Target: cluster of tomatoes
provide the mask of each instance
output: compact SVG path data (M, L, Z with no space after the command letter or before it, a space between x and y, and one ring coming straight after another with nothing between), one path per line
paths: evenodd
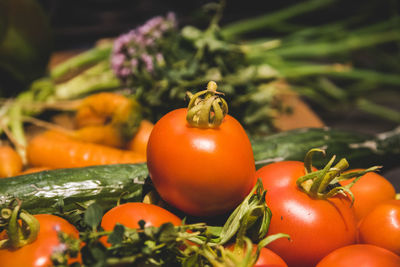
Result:
M150 136L147 149L147 163L150 176L156 190L167 203L186 214L197 217L212 217L228 213L240 203L256 184L257 179L261 179L264 187L267 191L266 202L272 213L268 234L284 233L289 235L290 239L278 239L263 248L256 266L314 266L323 267L334 266L338 267L361 266L400 266L400 200L395 200L395 188L381 175L371 172L366 174L351 187L355 201L347 194L341 193L322 199L311 197L298 187L297 180L306 174L304 162L288 161L269 164L256 171L250 140L240 123L228 114L217 94L211 93L209 88L204 99L190 101L205 106L206 115L185 109L177 109L167 114L156 123ZM1 265L8 261L5 266L48 266L51 249L60 245L56 237L50 241L49 236L57 236L57 230L78 235L71 225L62 219L52 215L42 216L36 214L41 226L37 240L16 251L0 250ZM147 226L159 226L169 221L175 225L183 224L181 218L167 210L153 204L137 203L126 203L115 207L104 214L101 225L104 230L112 230L117 223L133 228L139 228L139 220L144 220ZM352 180L342 181L343 187ZM103 239L104 245L109 246L107 240ZM15 253L21 252L21 257ZM44 258L37 255L47 255ZM218 118L222 114L224 119Z

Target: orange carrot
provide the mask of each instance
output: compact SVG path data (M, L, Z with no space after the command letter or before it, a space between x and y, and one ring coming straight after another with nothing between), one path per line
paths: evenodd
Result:
M79 140L121 148L124 147L136 132L139 126L141 119L141 114L139 105L134 99L115 93L110 93L104 92L102 93L94 94L87 97L82 101L77 110L75 118L78 129L74 131L71 135Z
M9 177L17 175L22 170L23 164L21 157L19 155L11 146L7 145L0 145L0 178L3 177Z
M103 125L109 123L119 122L128 120L131 113L137 111L139 107L138 103L132 99L122 95L115 93L105 92L94 94L89 96L84 99L78 108L76 115L76 120L78 128L90 125Z
M100 144L120 148L124 146L124 139L120 131L111 125L92 125L90 126L86 126L71 132L71 136L82 141Z
M43 171L52 169L53 168L43 167L30 167L19 173L18 174L18 175L22 175L34 173Z
M139 126L138 130L134 136L129 142L127 145L127 149L134 151L143 155L146 155L147 145L150 134L154 126L155 125L151 122L147 120L142 120L142 121Z
M130 151L113 148L108 146L85 142L74 139L62 133L50 130L40 134L31 139L27 147L27 155L28 163L32 166L43 166L51 168L66 168L79 167L108 164L127 163L136 163L145 162L145 157L141 154Z

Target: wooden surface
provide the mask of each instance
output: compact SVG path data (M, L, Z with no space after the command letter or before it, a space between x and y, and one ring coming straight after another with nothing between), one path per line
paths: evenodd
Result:
M287 86L283 84L282 92L284 92L281 97L284 103L284 105L289 106L292 110L292 114L279 115L276 121L276 125L279 131L284 131L298 128L309 127L323 127L324 124L320 118L311 110L309 106L305 104L297 94L290 90ZM67 51L58 52L53 54L50 60L49 66L50 68L55 66L59 63L77 54L83 50L69 50Z

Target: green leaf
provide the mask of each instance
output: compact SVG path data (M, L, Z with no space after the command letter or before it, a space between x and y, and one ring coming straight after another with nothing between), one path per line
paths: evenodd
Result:
M107 241L113 245L119 244L122 243L125 231L125 227L122 225L117 223L114 228L112 233L109 236Z
M88 226L92 227L93 230L97 228L99 225L101 221L103 214L103 208L99 205L95 203L92 203L87 209L84 215L84 221Z

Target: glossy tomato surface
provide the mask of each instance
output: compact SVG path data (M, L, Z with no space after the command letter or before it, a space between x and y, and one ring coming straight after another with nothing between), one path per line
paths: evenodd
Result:
M174 225L178 226L182 223L181 219L172 213L165 209L155 205L138 202L131 202L122 204L111 209L105 213L102 219L101 226L104 230L109 231L113 230L114 226L118 223L123 225L129 228L139 228L139 220L145 220L145 226L148 227L153 226L158 227L165 223L170 222ZM105 236L100 239L106 246L110 246L106 241L108 237Z
M279 267L287 267L287 265L283 259L274 252L267 248L262 248L258 259L254 266L255 267L263 267L267 266L272 267L272 266Z
M208 129L192 127L186 121L187 109L177 109L167 114L156 123L150 135L147 151L147 163L150 175L156 189L165 201L189 215L200 216L210 216L224 213L236 207L250 191L256 183L254 158L251 145L247 135L238 121L227 114L219 128Z
M75 238L79 238L79 232L74 226L64 219L55 215L45 214L40 214L38 215L34 215L38 220L40 224L40 229L37 238L34 242L15 250L9 249L0 249L0 266L9 267L36 267L51 266L53 265L50 257L54 250L62 249L64 245L59 242L58 231L60 231L68 234ZM77 260L71 259L71 263Z
M283 259L278 255L274 252L267 248L263 247L260 251L259 257L255 264L252 266L257 267L287 267L287 265ZM229 249L229 250L234 251L235 248L235 244L230 244L225 247ZM256 253L257 247L256 245L253 245L253 253ZM245 249L243 249L243 253L245 253Z
M376 245L390 250L399 255L400 255L400 200L389 200L375 206L361 221L358 227L358 242Z
M292 161L285 161L267 165L257 171L256 176L262 179L264 187L267 191L266 198L266 202L272 213L272 218L268 234L284 233L290 236L291 240L283 239L279 239L266 246L283 258L284 261L290 266L314 266L320 259L333 250L343 246L353 244L356 240L356 222L354 212L351 206L351 200L347 197L341 195L330 198L326 200L321 200L312 198L298 188L296 184L296 180L305 174L304 165L302 162Z
M394 199L396 194L394 186L384 177L379 174L374 172L370 172L362 176L351 188L351 190L354 196L354 208L357 220L360 220L370 211L378 204L382 202L387 200ZM349 183L354 180L353 179L349 180L343 181L340 184L345 185ZM361 169L350 170L352 171L356 171Z
M325 256L315 267L351 267L355 266L366 267L396 267L400 266L400 257L392 252L383 248L377 246L364 244L356 244L354 245L346 246L338 249Z

